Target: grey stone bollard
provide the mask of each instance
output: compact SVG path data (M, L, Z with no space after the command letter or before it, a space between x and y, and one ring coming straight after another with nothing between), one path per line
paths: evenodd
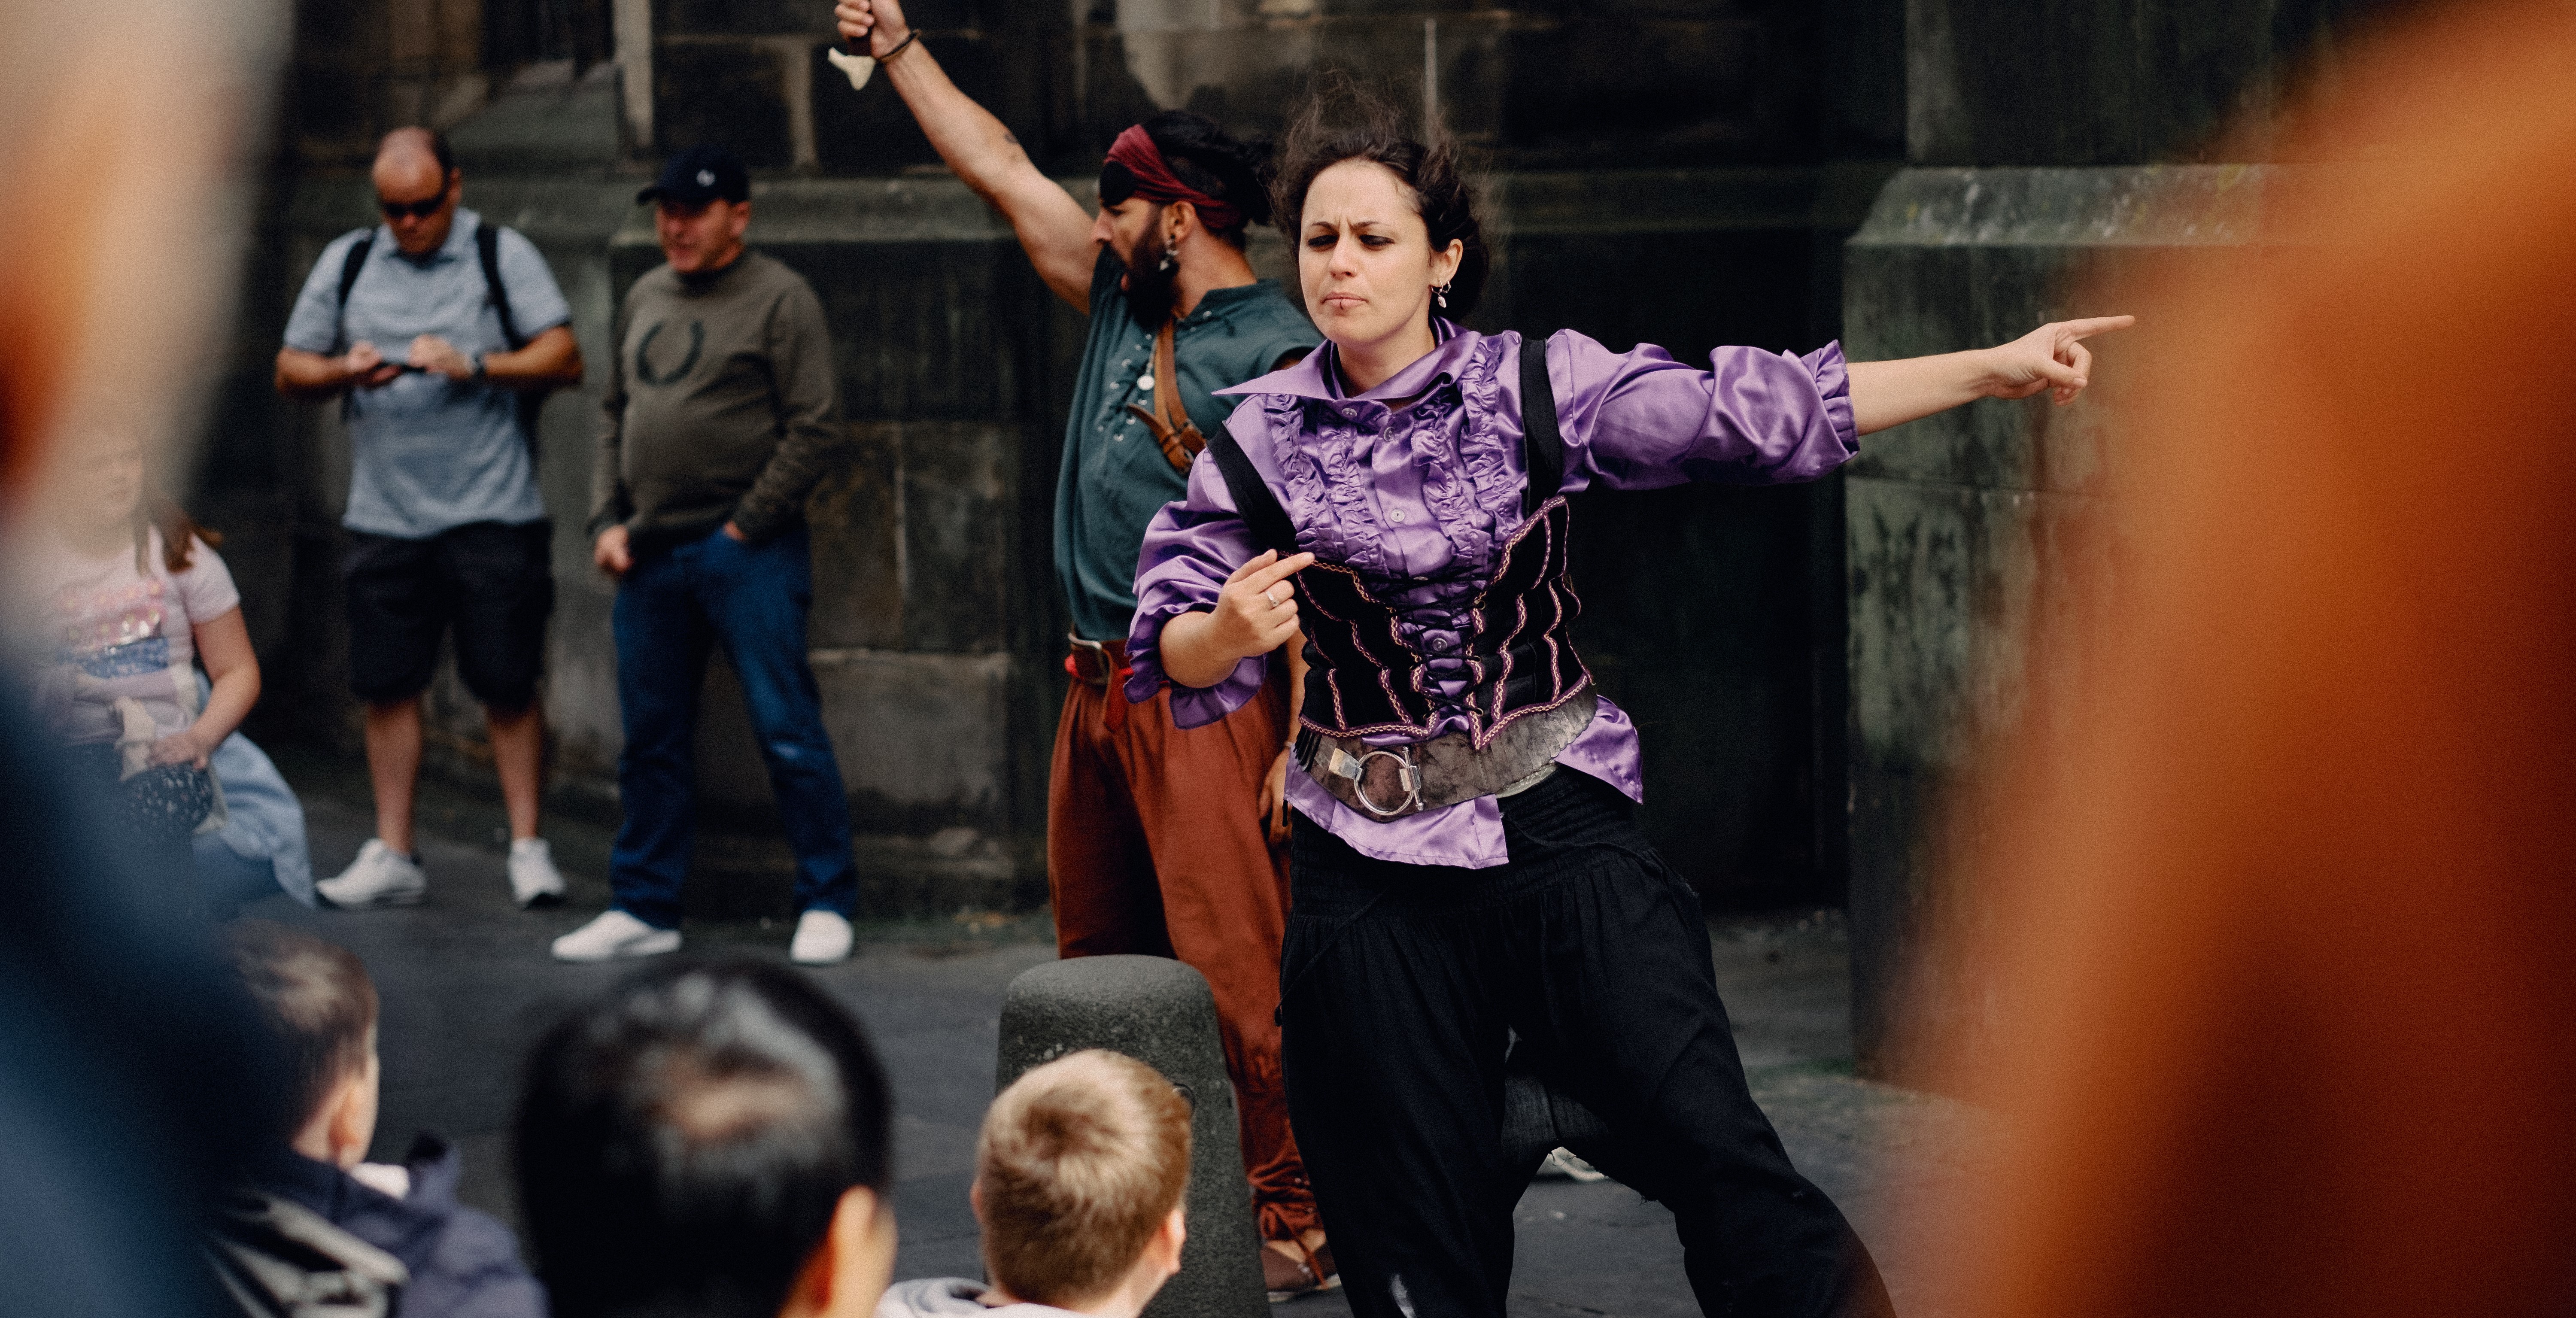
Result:
M1254 1318L1268 1311L1257 1251L1260 1247L1240 1153L1237 1111L1225 1066L1211 990L1199 972L1177 961L1151 956L1113 955L1063 960L1031 968L1009 985L1001 1013L997 1089L1038 1065L1084 1049L1103 1048L1142 1060L1173 1082L1193 1104L1193 1155L1181 1271L1169 1280L1144 1312L1144 1318Z

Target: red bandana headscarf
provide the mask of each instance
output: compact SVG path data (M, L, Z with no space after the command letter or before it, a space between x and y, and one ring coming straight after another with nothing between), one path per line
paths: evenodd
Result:
M1108 152L1108 161L1123 167L1134 183L1133 193L1161 205L1184 200L1194 204L1201 224L1209 230L1222 233L1243 223L1243 213L1233 205L1188 186L1172 173L1158 148L1140 124L1122 131Z

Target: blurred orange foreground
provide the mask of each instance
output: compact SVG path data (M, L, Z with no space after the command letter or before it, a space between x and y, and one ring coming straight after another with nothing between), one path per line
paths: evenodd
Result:
M1966 949L1996 976L2000 1048L1963 1081L2021 1134L1988 1203L1946 1206L1945 1295L1986 1316L2501 1314L2576 1313L2576 6L2520 2L2431 14L2348 58L2279 157L2324 162L2273 214L2291 246L2189 263L2166 286L2083 300L2142 313L2121 444L2119 591L2107 635L2040 637L2057 655L2090 655L2086 691L2046 718L2051 740L2015 747L1999 813L2016 826L1962 871L1999 886L2011 926Z

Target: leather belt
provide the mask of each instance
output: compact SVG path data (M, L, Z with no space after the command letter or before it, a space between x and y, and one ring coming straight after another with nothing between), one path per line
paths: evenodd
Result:
M1076 636L1069 636L1071 650L1065 662L1066 671L1075 678L1091 685L1105 687L1120 679L1127 667L1124 641L1092 641Z
M1301 727L1296 744L1296 760L1329 794L1374 820L1387 821L1489 795L1505 794L1545 776L1556 757L1593 721L1598 704L1595 692L1588 686L1553 709L1523 716L1510 723L1482 750L1476 749L1468 732L1454 732L1423 742L1381 747L1357 738L1339 738Z
M1069 634L1071 649L1065 664L1066 669L1076 680L1103 689L1102 716L1103 724L1112 735L1123 732L1128 706L1124 685L1130 671L1123 641L1092 641Z

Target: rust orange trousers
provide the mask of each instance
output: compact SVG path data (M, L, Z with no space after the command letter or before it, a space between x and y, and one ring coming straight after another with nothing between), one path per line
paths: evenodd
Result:
M1261 695L1220 722L1185 730L1173 726L1167 693L1130 706L1115 689L1072 682L1055 742L1049 790L1048 871L1061 957L1135 953L1173 957L1198 970L1211 985L1239 1112L1242 1150L1264 1238L1283 1239L1319 1224L1312 1195L1290 1127L1280 1063L1279 959L1289 901L1286 849L1269 847L1258 800L1265 775L1286 741L1285 681L1275 673Z

